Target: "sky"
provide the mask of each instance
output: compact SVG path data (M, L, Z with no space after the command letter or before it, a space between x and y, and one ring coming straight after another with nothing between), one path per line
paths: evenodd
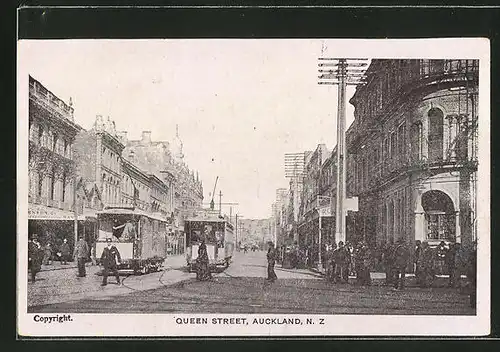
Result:
M73 102L75 122L87 130L91 128L97 115L109 116L116 124L117 130L128 131L128 139L140 139L142 130L152 131L152 140L173 140L177 123L184 148L185 160L190 169L197 171L203 183L205 202L210 201L215 179L219 176L216 192L222 191L222 202L239 203L232 206L232 214L238 213L243 218L266 218L271 216L271 205L275 200L277 188L289 187L284 172L284 154L313 150L322 142L331 150L336 142L337 86L318 85L318 56L335 56L335 48L326 40L205 39L201 40L56 40L21 41L19 53L26 71L57 96L68 103L70 96ZM353 121L353 107L347 103L347 126ZM348 86L347 100L355 91ZM229 213L229 206L223 206L223 212Z

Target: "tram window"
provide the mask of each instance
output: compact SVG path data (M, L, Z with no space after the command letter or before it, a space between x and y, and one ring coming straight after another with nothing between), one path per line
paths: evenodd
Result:
M217 231L215 234L217 243L217 247L220 248L224 248L224 232L222 231Z
M191 243L200 242L201 238L201 231L197 230L193 230L191 233Z

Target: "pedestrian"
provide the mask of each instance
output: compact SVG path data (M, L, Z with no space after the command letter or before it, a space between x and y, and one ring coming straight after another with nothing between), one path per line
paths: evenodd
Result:
M336 249L336 245L334 241L328 248L327 257L327 261L326 263L327 267L326 274L326 278L328 282L334 282L335 280L335 270L336 264L334 254Z
M420 278L419 286L422 288L430 287L433 285L435 278L435 267L434 263L435 259L435 254L432 248L428 244L426 241L421 244L421 259L419 271L421 279Z
M442 240L436 249L436 262L438 274L442 275L446 273L446 258L448 250L444 241L443 242Z
M371 285L370 270L370 265L371 255L370 250L367 245L365 241L361 241L358 247L358 251L356 257L356 262L358 267L357 272L358 280L360 285L367 285L367 286Z
M467 275L468 255L466 249L462 247L463 246L459 243L455 243L455 262L454 283L454 287L461 287L460 281L462 275Z
M421 278L420 272L421 254L422 249L421 246L421 241L416 239L415 243L414 256L413 263L413 267L417 284L420 282Z
M268 263L267 272L268 273L267 280L271 282L274 282L277 278L277 276L274 270L275 263L276 257L276 253L273 242L269 240L268 244L267 259Z
M74 259L77 261L78 271L78 277L85 277L86 273L85 264L89 256L89 250L87 242L82 238L84 237L80 237L75 247L74 255Z
M50 242L47 242L47 243L44 248L43 264L46 265L51 265L53 260L53 256L52 247Z
M455 287L456 283L456 257L458 246L457 248L457 243L451 243L445 257L446 271L449 277L449 281L448 286L451 287Z
M68 243L66 238L65 237L59 251L60 253L61 263L62 265L66 265L71 253L70 247Z
M388 242L386 244L384 248L383 259L384 268L386 276L385 285L389 286L393 285L394 280L393 279L394 267L393 269L394 257L394 247L393 240L391 237Z
M477 243L478 242L474 241L468 255L467 276L468 283L467 284L469 291L469 299L470 307L475 308L476 306L476 290L477 268Z
M403 238L400 238L395 248L394 253L394 265L393 263L394 273L393 277L394 281L394 290L403 290L405 281L406 267L408 263L409 257L409 251L407 247Z
M113 245L111 237L106 239L107 245L104 249L101 255L100 261L103 266L103 280L101 286L107 286L107 280L109 272L112 272L116 278L117 284L121 284L118 271L118 265L121 261L121 256L119 250Z
M354 253L354 249L352 245L348 240L346 243L347 254L348 256L348 269L349 275L354 275L355 273L355 266Z
M196 276L197 280L202 281L206 281L212 278L209 265L209 259L204 237L199 245L198 252L198 256L196 262L197 271L196 272Z
M28 241L28 268L30 272L31 276L31 281L34 282L36 281L36 275L41 269L41 264L43 259L43 255L41 245L38 241L38 237L37 234L33 234L32 239Z
M93 266L97 265L96 255L95 252L96 248L95 247L95 242L91 247L90 251L90 255L92 263L92 267Z
M337 248L334 253L335 269L335 282L348 283L348 255L347 250L344 246L343 241L340 241Z

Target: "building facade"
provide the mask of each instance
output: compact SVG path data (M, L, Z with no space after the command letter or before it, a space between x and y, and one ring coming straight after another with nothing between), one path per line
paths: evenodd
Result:
M477 132L478 60L372 60L366 73L367 83L358 87L350 102L355 108L354 121L346 133L347 157L347 196L358 196L359 207L353 232L373 245L402 238L412 244L415 240L428 241L432 246L442 241L469 244L476 239L475 219L476 215L475 196L477 173Z
M326 165L332 166L331 158L332 154L324 144L319 144L313 152L307 154L304 173L303 186L299 214L299 247L309 248L310 247L319 249L320 235L321 233L321 242L324 246L330 238L331 234L331 224L332 220L331 211L331 201L330 194L332 185L324 183L330 178L325 177L331 171Z
M42 243L49 242L56 245L61 243L63 238L67 238L71 246L74 244L75 196L79 194L76 189L76 172L73 149L75 138L81 127L74 122L74 111L71 101L67 104L55 95L34 78L29 75L29 113L28 196L28 230L30 234L37 234ZM82 207L83 194L79 195L76 207Z
M172 223L169 229L169 251L178 252L184 247L184 220L192 215L202 207L203 195L203 186L198 174L191 170L184 161L183 144L177 129L175 138L172 143L165 141L152 141L150 131L143 131L140 140L126 140L123 153L126 158L154 177L161 180L163 184L163 189L152 190L150 197L155 198L153 206L154 211L158 208L160 212L171 219ZM160 198L154 197L155 191Z

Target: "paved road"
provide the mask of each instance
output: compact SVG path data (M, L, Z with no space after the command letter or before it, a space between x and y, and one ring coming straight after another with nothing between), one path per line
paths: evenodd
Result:
M123 287L112 288L106 287L101 295L94 293L51 304L33 305L29 308L29 312L112 313L160 313L183 312L218 313L301 313L336 314L387 314L398 315L415 314L472 315L476 312L468 306L468 296L455 289L443 288L424 289L409 288L404 291L393 291L386 287L379 285L364 287L352 285L334 285L327 283L317 274L304 270L292 270L276 268L279 280L271 285L264 280L266 273L265 252L251 252L246 254L238 253L230 268L223 272L215 275L215 280L208 282L197 282L193 274L185 272L180 266L158 273L126 279Z

